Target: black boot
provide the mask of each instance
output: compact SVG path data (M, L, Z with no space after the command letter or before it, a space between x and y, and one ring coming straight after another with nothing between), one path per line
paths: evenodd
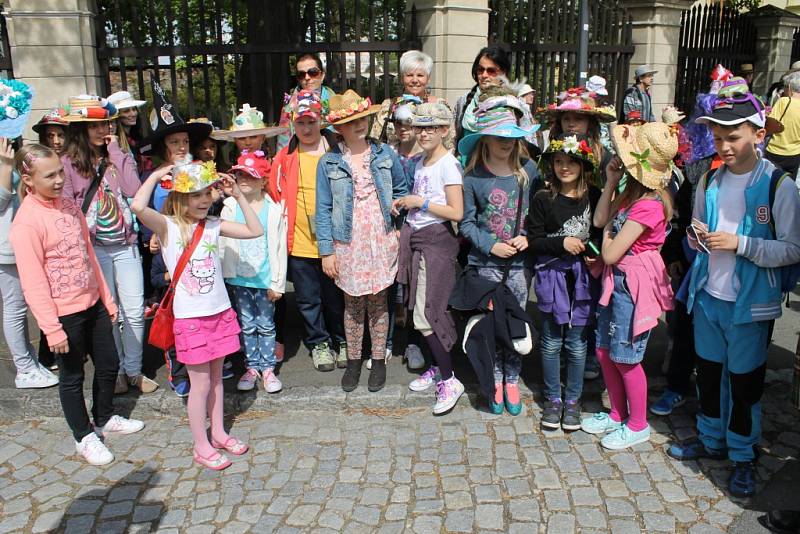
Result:
M768 513L760 522L769 528L772 532L785 533L795 533L800 532L800 511L778 510L773 510Z
M372 367L368 381L368 390L371 392L376 392L380 390L384 387L386 379L386 363L384 359L372 359Z
M342 377L341 385L343 390L346 392L350 392L356 389L358 385L360 377L362 361L359 359L348 359L346 369Z

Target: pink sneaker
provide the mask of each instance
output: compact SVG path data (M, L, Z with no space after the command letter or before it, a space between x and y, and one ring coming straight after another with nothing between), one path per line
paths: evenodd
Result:
M435 384L437 380L441 380L438 367L432 365L429 369L409 384L409 389L418 392L424 391Z
M272 369L267 369L262 373L263 384L264 390L269 393L276 393L282 390L282 384L281 382L274 373Z
M454 375L450 379L437 381L437 401L433 410L434 415L438 415L446 413L454 407L458 401L460 397L464 392L464 386Z
M259 372L254 369L247 369L240 379L237 385L237 389L240 391L250 391L254 389L256 385L260 378Z
M279 363L283 361L285 352L285 347L283 343L278 343L276 342L274 351L275 357L276 362Z

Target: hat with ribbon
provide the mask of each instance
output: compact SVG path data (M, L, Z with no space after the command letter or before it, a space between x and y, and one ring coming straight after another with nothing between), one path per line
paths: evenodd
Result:
M192 193L201 191L221 180L213 161L203 162L191 160L191 154L187 158L175 165L170 175L165 176L160 183L162 188L180 193Z
M414 116L416 108L423 103L422 98L408 94L402 94L392 105L389 117L389 122L399 122L407 124L410 124Z
M744 93L725 91L724 86L718 94L711 113L700 117L695 120L696 123L705 125L718 124L724 126L736 126L745 122L749 122L758 128L765 128L768 135L783 132L784 126L778 120L767 116L766 108L761 100L755 95L749 92Z
M598 162L592 148L586 135L581 134L561 133L556 138L551 140L547 148L542 154L542 161L552 168L552 159L555 154L565 154L581 162L586 170L593 172L597 171Z
M27 120L31 110L31 101L33 97L33 92L29 85L23 82L16 80L0 80L0 136L10 139L15 139L21 135L27 123Z
M433 103L424 103L416 106L413 117L411 121L411 125L416 127L435 126L448 126L452 125L453 119L453 113L449 106L443 102L437 102Z
M293 121L303 117L310 117L315 120L321 120L323 111L321 98L317 92L310 90L303 89L293 94L291 101L292 119Z
M331 96L329 100L329 112L325 119L332 125L341 124L374 114L380 111L381 106L372 104L369 97L365 98L360 97L355 91L349 89L343 93Z
M597 106L597 99L599 93L591 91L585 87L575 87L567 90L558 95L558 102L550 104L546 109L554 121L560 113L567 112L572 112L591 116L602 122L612 122L616 120L616 112L614 106Z
M95 95L87 95L83 94L70 98L68 104L65 109L66 113L63 117L68 123L91 122L100 122L115 119L118 115L116 107L108 100Z
M173 106L166 97L163 90L158 82L152 80L153 109L149 117L152 133L142 141L140 148L142 154L149 154L159 141L163 140L166 136L171 134L185 132L189 135L191 145L195 145L210 135L213 128L211 124L200 122L185 122L178 113L177 109Z
M269 176L271 165L264 152L260 150L253 151L243 150L237 160L237 164L230 168L230 172L241 171L254 178L264 179Z
M63 108L53 108L44 114L38 123L37 123L31 127L35 132L40 134L44 132L47 126L58 126L66 128L70 123L64 119L67 111Z
M628 174L646 187L654 190L664 188L669 182L673 167L672 161L678 150L678 140L677 133L668 125L662 122L651 122L638 126L624 124L612 126L610 130L611 138L616 152L622 161Z
M113 104L119 110L142 107L147 101L134 99L128 91L118 91L108 96L107 100Z
M212 138L223 140L232 141L237 138L260 135L264 135L267 138L278 136L289 131L287 127L273 126L267 126L263 119L263 113L256 108L244 103L238 114L233 117L231 128L227 130L218 130L213 133Z

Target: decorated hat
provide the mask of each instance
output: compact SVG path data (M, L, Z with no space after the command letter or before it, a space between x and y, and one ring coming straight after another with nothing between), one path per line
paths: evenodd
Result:
M260 150L250 152L244 149L237 159L237 164L231 167L230 171L233 172L239 170L245 172L254 178L263 179L269 176L271 165L264 152Z
M293 121L303 117L310 117L315 120L321 120L323 111L321 98L315 91L304 89L296 92L291 98L292 119Z
M147 103L147 101L134 99L128 91L118 91L108 96L107 100L113 104L118 110L140 107Z
M601 122L612 122L616 120L616 112L613 106L597 106L597 96L603 96L598 93L591 91L585 87L575 87L567 90L558 95L558 102L549 105L547 111L554 120L561 112L571 112L588 115L594 117Z
M423 103L422 98L409 94L404 94L397 99L392 106L389 118L390 122L400 122L408 124L412 122L416 108Z
M216 139L231 141L237 138L259 135L265 135L266 138L274 137L289 132L288 128L277 126L267 126L264 122L263 117L263 113L256 108L244 103L239 113L232 118L232 125L230 129L215 131L212 136Z
M765 128L768 135L782 132L785 128L778 120L767 116L766 108L761 100L755 95L749 92L745 93L723 93L722 89L714 104L712 112L696 119L695 123L708 125L715 124L726 126L735 126L748 121L758 128Z
M70 98L68 104L65 109L66 113L63 117L68 123L91 122L100 122L115 119L118 115L116 107L108 100L95 95L87 95L83 94Z
M369 97L365 98L360 97L355 91L349 89L342 94L337 94L330 97L329 102L329 112L326 119L331 125L343 124L364 117L374 114L380 111L380 105L373 105Z
M552 167L552 158L555 154L560 153L566 154L580 161L586 169L592 172L596 171L598 166L598 162L592 148L586 135L581 134L561 133L556 138L551 140L547 148L542 155L542 161Z
M710 76L712 84L709 93L716 94L723 84L733 77L733 73L721 64L717 64L712 71Z
M140 148L141 154L147 154L152 151L156 144L170 134L185 132L189 135L191 145L198 143L210 135L213 128L210 124L199 122L185 122L180 116L177 109L167 99L159 83L152 79L153 109L150 114L150 123L152 134L142 141Z
M593 92L600 96L608 96L608 92L606 87L607 83L606 79L601 76L597 75L592 75L587 81L585 85L586 89L590 92Z
M21 135L27 123L27 120L31 110L30 104L33 97L33 91L27 84L16 80L0 80L0 137L4 137L10 139L15 139Z
M443 102L437 102L435 103L424 103L416 106L413 117L411 121L411 125L420 127L429 126L450 126L453 121L453 113L449 106Z
M686 118L685 114L673 106L666 106L662 111L661 119L665 124L672 125L678 123L682 121Z
M678 150L678 142L677 133L668 125L662 122L651 122L638 126L625 124L612 126L610 130L611 138L616 152L622 161L629 175L649 189L662 189L668 184L672 171L672 161Z
M40 134L44 132L47 126L52 126L50 125L65 127L69 126L69 122L64 119L67 111L63 108L53 108L44 114L38 123L37 123L31 127L35 132Z
M186 159L176 165L172 170L171 174L161 180L161 184L162 188L180 193L193 193L203 190L219 181L220 177L216 170L215 162L211 161L206 162L192 161L190 154Z

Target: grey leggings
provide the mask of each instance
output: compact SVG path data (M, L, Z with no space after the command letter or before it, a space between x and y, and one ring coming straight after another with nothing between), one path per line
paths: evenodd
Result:
M39 367L35 357L36 352L29 339L27 316L27 308L20 283L18 272L15 264L0 264L0 291L2 295L3 315L3 329L5 340L13 358L14 363L18 373L26 373Z

